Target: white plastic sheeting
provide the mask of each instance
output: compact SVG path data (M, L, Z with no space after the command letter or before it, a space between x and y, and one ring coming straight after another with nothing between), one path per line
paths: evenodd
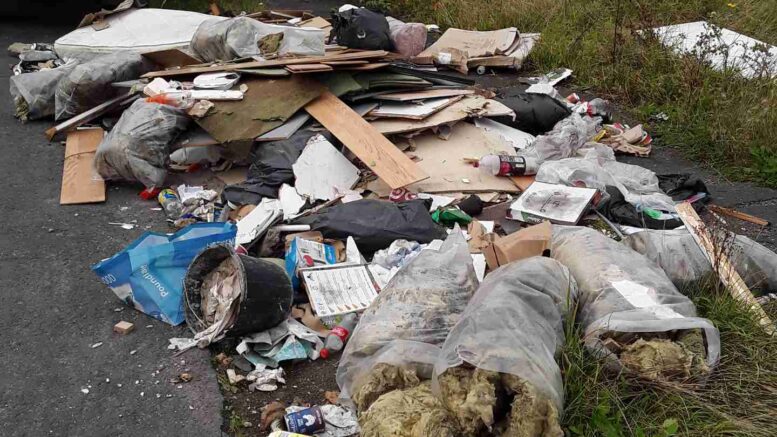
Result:
M699 56L717 70L732 68L739 71L744 78L752 78L760 76L772 77L777 76L777 47L768 44L725 28L720 28L703 21L666 26L653 29L654 33L664 45L671 47L677 53Z

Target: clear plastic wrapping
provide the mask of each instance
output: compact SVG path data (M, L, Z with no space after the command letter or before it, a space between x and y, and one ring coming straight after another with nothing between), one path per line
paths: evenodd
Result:
M577 322L583 327L585 344L595 353L610 358L610 362L619 367L618 357L607 349L604 343L607 338L621 336L627 337L632 333L652 334L676 331L697 330L703 332L706 365L711 368L717 364L720 354L720 343L719 332L709 320L697 316L695 306L691 300L680 293L663 271L646 257L592 229L581 227L554 226L551 254L553 258L567 266L577 282L579 289Z
M364 312L345 349L337 370L337 381L344 399L351 397L376 365L383 363L401 367L410 367L419 375L430 379L432 367L451 327L455 324L478 285L467 243L460 232L453 232L443 243L439 249L425 249L395 275L368 309Z
M706 256L690 234L686 229L662 230L655 230L632 228L626 228L628 236L623 243L645 256L663 269L666 274L677 287L684 287L715 274ZM745 236L729 234L727 238L720 238L723 250L749 288L757 294L770 294L777 293L777 254L760 244Z
M115 96L117 89L113 87L111 83L137 79L141 75L149 70L151 65L139 53L127 52L119 52L99 57L76 66L58 82L55 97L55 120L63 120L77 115L94 107Z
M639 166L622 163L602 156L596 151L592 151L583 158L568 158L552 161L546 161L540 167L536 176L536 181L571 186L584 186L596 189L605 196L607 195L606 186L614 186L619 190L627 201L633 205L665 211L674 211L674 203L670 197L660 190L658 178L654 172Z
M55 115L55 93L58 82L78 65L78 61L70 60L66 64L56 68L21 74L10 77L10 93L16 106L16 116L23 121L43 118Z
M601 122L601 118L584 116L574 113L558 121L551 131L537 137L533 144L519 154L535 159L540 163L550 160L556 160L571 157L595 135Z
M185 129L189 119L183 110L167 105L137 100L124 112L115 126L99 145L94 161L97 172L105 179L122 179L141 182L148 187L162 186L167 174L165 162L169 155L169 144L179 133Z
M325 33L322 29L296 27L267 24L251 18L243 17L238 17L227 20L210 19L204 22L198 27L191 41L190 48L199 58L206 62L211 62L219 60L225 61L237 58L260 55L259 40L269 35L283 33L283 37L278 48L278 55L298 55L321 56L325 54L324 45Z
M549 258L533 257L499 267L485 278L444 343L440 357L435 366L435 379L450 369L466 363L477 368L516 376L532 385L536 390L554 403L558 412L563 411L563 385L560 368L555 360L555 354L563 347L565 339L564 324L577 293L577 286L568 269L559 262Z

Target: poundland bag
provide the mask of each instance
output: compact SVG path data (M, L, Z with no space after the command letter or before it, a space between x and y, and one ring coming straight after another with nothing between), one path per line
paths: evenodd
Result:
M184 321L183 294L183 280L190 263L198 253L207 247L220 243L234 244L236 229L235 224L225 223L195 223L173 234L145 233L137 240L115 255L92 266L92 270L108 285L121 300L152 317L172 325L178 325Z

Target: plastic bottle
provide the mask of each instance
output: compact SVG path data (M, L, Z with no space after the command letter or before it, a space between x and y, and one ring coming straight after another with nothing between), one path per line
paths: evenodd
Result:
M356 313L349 313L343 317L342 321L330 331L325 340L324 348L320 353L321 358L326 359L329 357L332 352L336 352L342 350L348 337L349 337L357 323L357 317Z
M182 215L182 205L176 192L171 189L163 189L158 196L158 200L168 218L172 220L177 220Z
M495 155L485 155L478 161L478 167L495 176L509 176L532 175L537 173L538 165L534 159L521 156Z
M172 91L145 98L147 102L151 102L168 105L184 109L191 108L195 102L190 93L183 91Z

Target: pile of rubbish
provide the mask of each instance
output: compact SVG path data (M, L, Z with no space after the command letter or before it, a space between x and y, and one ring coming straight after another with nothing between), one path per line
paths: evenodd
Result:
M10 49L20 57L10 84L16 114L22 121L54 118L58 124L45 131L49 139L66 139L61 204L104 203L110 181L137 183L142 198L157 202L173 233L146 233L119 253L91 267L125 304L172 325L187 323L193 337L170 339L170 349L203 348L227 338L235 339L235 359L227 371L230 383L272 392L285 382L284 363L338 358L339 405L274 407L266 424L277 432L339 436L560 436L564 406L562 373L556 358L576 323L589 350L612 370L656 381L704 381L720 360L719 332L681 291L691 283L716 275L757 311L757 301L777 292L777 255L746 237L708 229L696 214L710 206L711 194L703 182L683 174L663 175L616 159L618 155L649 156L652 139L641 124L631 127L613 120L607 101L560 95L555 86L573 73L562 68L528 80L528 89L499 94L476 86L468 71L517 71L542 37L512 28L484 32L449 29L430 44L437 27L402 21L346 4L328 20L305 11L267 11L230 18L178 11L124 7L92 15L75 31L50 44L14 44Z

